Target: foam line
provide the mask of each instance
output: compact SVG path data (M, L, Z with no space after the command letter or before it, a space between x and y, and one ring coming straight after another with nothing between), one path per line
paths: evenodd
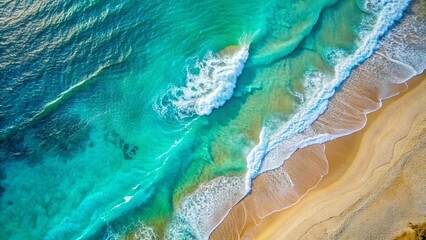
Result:
M379 40L402 14L410 2L405 0L395 1L370 1L364 5L366 9L373 8L373 12L379 14L373 27L371 32L361 32L361 40L358 44L358 49L352 56L341 56L333 61L337 63L335 76L328 82L323 80L330 77L317 72L309 72L305 78L312 78L306 84L307 94L312 98L305 98L304 107L287 122L280 127L278 131L270 132L267 127L263 128L260 135L260 143L247 155L247 164L248 170L245 177L233 180L234 189L223 183L224 179L216 179L199 187L194 194L187 197L177 209L167 233L177 233L190 232L200 239L206 239L217 225L217 221L224 218L229 211L229 202L239 202L238 197L250 191L251 180L259 174L278 167L299 148L318 143L323 143L338 137L352 133L364 127L366 120L366 114L377 109L381 106L381 102L376 102L372 99L366 98L367 107L361 112L355 112L358 122L354 123L344 117L350 117L351 113L346 113L344 109L336 109L336 104L351 110L350 102L342 102L337 99L329 100L335 95L335 89L341 85L349 76L354 68L368 59L361 67L371 68L371 64L374 68L366 70L375 74L378 70L382 71L370 82L362 82L361 86L375 87L371 84L378 84L377 89L380 90L384 80L387 85L404 82L413 76L423 71L426 67L426 61L411 61L412 56L420 59L426 52L426 43L417 44L413 38L401 36L404 32L413 32L421 36L426 30L424 24L420 24L420 29L411 29L419 26L412 23L414 16L410 15L389 34L383 40L380 45L380 52L395 51L398 57L385 53L390 57L412 67L407 68L395 61L376 59L379 55L369 58L379 46ZM324 111L331 120L341 120L348 123L351 127L339 126L333 128L336 124L329 126L325 126L315 121ZM402 75L397 72L392 80L385 75L397 64L401 67ZM405 39L396 47L392 46L394 34L396 38ZM421 47L412 52L421 52L417 55L403 50L409 47ZM379 96L379 100L398 93L390 91ZM214 222L210 217L214 208ZM335 104L329 109L330 101ZM210 215L203 214L207 209ZM411 62L418 62L417 66ZM377 65L378 69L374 70Z
M258 145L254 147L246 159L248 170L246 176L246 188L250 189L252 179L262 172L282 166L282 160L273 163L269 163L267 167L261 167L266 155L274 149L283 145L282 142L286 141L286 155L279 159L284 159L289 157L299 148L305 147L309 145L323 143L332 139L330 135L317 135L311 138L305 138L297 140L293 138L301 133L311 125L327 109L329 101L335 94L335 89L341 85L349 76L353 69L371 56L378 46L380 39L396 21L401 18L405 9L409 4L409 0L393 1L371 1L365 4L365 8L372 7L380 10L378 18L371 31L364 31L360 32L361 40L358 44L358 47L354 54L342 57L333 61L338 63L335 68L335 75L330 82L326 81L329 77L319 72L309 72L305 77L305 88L309 97L300 109L286 122L280 127L278 131L270 132L265 128L260 136L260 141Z
M177 114L180 119L191 117L195 115L209 115L213 110L222 106L232 97L238 76L241 74L245 63L249 55L249 44L244 43L239 46L231 46L216 55L209 51L202 60L196 61L195 66L187 68L185 85L180 87L174 86L170 90L161 100L154 105L154 109L161 115L166 115L168 107L163 105L164 97L169 102L173 109L173 114Z

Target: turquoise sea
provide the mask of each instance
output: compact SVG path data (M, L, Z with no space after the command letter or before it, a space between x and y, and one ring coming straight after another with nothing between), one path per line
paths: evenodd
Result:
M403 16L410 0L268 0L262 1L224 0L136 1L132 0L24 1L1 0L0 8L0 239L125 239L205 239L221 219L211 220L216 210L229 210L233 203L250 192L251 182L261 171L263 161L270 151L308 128L326 109L336 90L344 85L352 70L368 58L378 46L381 37ZM300 147L314 143L292 141L288 154ZM187 201L201 185L206 186L202 197ZM315 143L330 140L317 135ZM207 209L211 214L199 214L200 208ZM282 165L282 160L267 166Z

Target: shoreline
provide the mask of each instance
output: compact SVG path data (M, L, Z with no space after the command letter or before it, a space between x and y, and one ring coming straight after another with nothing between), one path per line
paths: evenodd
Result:
M254 226L253 239L294 239L303 238L299 233L306 232L314 226L318 228L327 218L320 220L322 214L323 218L328 213L320 213L318 217L313 213L322 209L327 205L332 208L340 204L341 215L348 207L362 200L352 196L339 203L341 197L336 193L340 191L342 195L354 193L361 190L354 187L345 192L338 189L351 186L350 176L362 175L366 171L372 174L365 179L374 178L376 182L386 179L386 174L382 173L378 177L379 168L386 164L375 158L370 162L361 156L366 153L373 154L369 146L376 144L380 146L381 142L395 141L389 146L381 146L381 151L397 150L396 145L406 137L411 131L415 131L416 127L408 129L394 129L396 118L402 122L413 124L416 117L425 112L420 103L426 103L426 98L422 96L426 91L425 72L407 81L408 89L396 96L384 100L381 108L367 115L367 124L360 131L336 139L325 144L326 148L326 154L329 164L329 173L325 176L317 187L311 191L295 205L285 210L270 215ZM415 105L419 108L412 108L405 111L411 111L411 116L399 115L393 116L395 110ZM377 138L381 134L387 136L394 134L394 138ZM340 226L326 226L326 229L338 229ZM371 189L378 186L370 186L370 195L374 195ZM394 118L393 126L387 122ZM375 166L371 165L376 162L382 162ZM382 192L388 190L378 187ZM290 226L283 231L284 226ZM317 218L318 222L310 219ZM333 217L332 210L329 217ZM390 158L394 157L390 153ZM331 195L326 194L331 191ZM331 200L333 196L337 198ZM374 219L379 221L384 219ZM367 139L371 141L362 141Z
M314 145L300 149L289 159L282 166L281 170L259 175L255 180L252 192L236 205L218 227L210 234L210 239L219 239L231 235L235 238L252 238L252 234L259 235L257 227L264 228L265 222L284 212L293 212L313 194L331 185L335 185L335 181L351 167L353 159L341 159L335 161L336 157L349 154L345 150L350 149L352 156L357 155L360 142L365 133L383 113L389 106L417 90L426 76L426 72L415 76L400 84L389 87L398 91L383 100L375 99L370 95L372 101L363 106L363 113L355 117L354 126L360 127L348 135L344 135L324 144ZM280 180L287 177L279 173L283 172L293 180L296 180L297 187L291 187L292 183L284 183ZM265 237L261 235L260 239L271 239L272 235ZM273 185L280 186L279 190ZM328 164L330 169L327 175ZM351 104L357 104L352 100ZM329 155L335 154L334 158ZM340 148L340 152L335 150Z
M384 100L382 100L382 106L377 110L367 114L367 124L360 130L348 135L340 137L329 142L325 143L326 151L325 151L329 165L330 171L333 167L333 175L327 174L322 180L318 187L324 187L329 184L330 184L340 176L347 170L348 164L351 164L351 158L346 156L355 156L359 150L363 137L373 124L389 106L398 101L404 96L416 89L426 78L426 71L412 78L405 82L409 86L406 90L394 96ZM341 171L339 176L336 171Z

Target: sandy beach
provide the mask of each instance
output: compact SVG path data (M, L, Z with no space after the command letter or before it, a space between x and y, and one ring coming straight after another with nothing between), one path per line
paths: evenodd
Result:
M330 167L329 173L323 180L317 189L313 190L294 207L266 218L252 236L255 239L391 239L411 230L410 223L416 224L426 222L426 199L422 196L426 191L426 182L423 175L426 170L424 162L426 158L425 139L426 127L426 83L424 74L411 82L410 90L393 99L384 102L384 106L381 110L368 116L369 121L367 126L359 132L326 144L326 152Z
M408 81L408 90L394 97L384 101L382 109L368 115L367 125L360 131L325 144L325 154L329 163L329 171L316 188L312 190L295 205L287 209L264 218L254 215L250 209L257 208L254 203L246 200L237 205L233 211L240 213L232 215L233 229L220 228L211 235L212 239L217 239L226 234L232 233L233 238L254 239L394 239L398 237L405 239L417 239L415 234L421 235L424 230L422 223L426 222L426 200L423 196L426 192L426 182L423 176L426 169L424 162L426 158L426 94L426 73Z

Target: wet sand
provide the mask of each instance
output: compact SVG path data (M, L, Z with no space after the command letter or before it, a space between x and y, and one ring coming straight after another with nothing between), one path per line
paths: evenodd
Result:
M337 139L326 144L326 155L329 161L329 173L321 182L318 187L311 191L294 206L265 218L254 226L244 226L251 231L241 231L244 238L255 239L392 239L398 237L405 231L411 231L410 223L418 224L426 221L426 181L424 177L426 170L426 80L426 73L409 81L409 90L385 101L381 109L368 115L368 123L364 129L356 133ZM248 208L256 206L244 206Z
M254 180L252 192L233 208L231 212L217 229L211 234L210 239L369 239L387 239L396 237L404 231L414 233L408 222L416 224L426 221L426 202L412 202L422 199L421 194L426 194L426 181L421 178L426 169L419 166L426 157L423 149L426 144L424 132L426 115L426 73L408 81L409 90L384 101L381 109L369 114L366 126L360 131L321 145L313 145L299 150L285 162L282 168L260 175ZM400 183L400 178L407 178L404 183ZM395 88L405 89L404 85ZM353 122L359 124L360 118ZM270 214L278 209L284 210ZM352 216L355 212L359 219ZM367 221L370 228L364 226ZM376 232L381 230L381 235Z

